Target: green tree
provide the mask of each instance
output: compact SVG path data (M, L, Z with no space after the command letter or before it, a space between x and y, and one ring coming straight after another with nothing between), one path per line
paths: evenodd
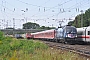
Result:
M4 35L3 32L0 31L0 41L4 39Z
M16 28L7 27L9 28L4 28L7 29L14 29Z
M45 26L41 26L40 29L45 29Z
M51 29L55 29L55 27L49 27L41 26L40 29L44 29L47 30Z
M54 29L56 27L49 27L41 26L40 28L40 25L36 23L29 22L24 24L23 25L23 29L46 29L44 30Z
M70 21L68 24L78 27L81 27L81 20L83 20L82 23L83 21L82 27L86 27L90 25L90 7L89 9L84 12L86 13L80 14L76 16L74 21Z
M35 23L28 22L28 23L23 24L23 29L36 29L40 27L40 25Z

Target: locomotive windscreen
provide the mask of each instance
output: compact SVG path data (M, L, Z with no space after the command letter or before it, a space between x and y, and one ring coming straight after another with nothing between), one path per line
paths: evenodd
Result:
M68 33L77 33L77 31L75 27L67 26L64 30Z

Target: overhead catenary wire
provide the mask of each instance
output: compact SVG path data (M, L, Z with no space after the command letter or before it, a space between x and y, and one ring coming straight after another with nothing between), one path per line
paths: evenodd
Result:
M55 10L54 9L57 9L58 7L61 7L57 5L57 7L53 8L52 7L48 7L52 9L48 10L47 7L41 5L40 6L35 6L38 7L39 9L36 10L40 10L36 14L33 14L30 16L30 19L31 17L36 15L38 17L38 13L40 13L39 15L41 16L42 15L45 16L43 19L48 19L49 18L49 19L61 14L63 14L61 13L62 11L66 11L62 13L65 13L72 10L72 9L75 9L75 11L77 11L77 14L79 12L80 9L80 7L76 7L76 6L81 6L78 4L75 6L70 7L70 9L67 8L66 9L63 7L63 8L60 8L60 11L57 12L58 12L53 14L53 12L55 12ZM11 11L11 9L9 10L9 8L5 6L6 7L2 6L2 7L4 7L3 9L3 11L5 11L5 14L8 14L8 12L6 12L7 10L11 11L13 13L9 15L13 15L14 13L13 11L16 11L16 10L18 7L13 7L13 10ZM44 13L46 13L46 9L48 11L52 10L53 11L51 14L52 16L50 17L50 15L47 16L43 15ZM43 12L42 13L40 12L41 11L41 8L43 9ZM80 4L84 6L83 4ZM84 4L86 4L85 2ZM63 4L64 6L65 4ZM18 13L17 15L19 15ZM29 18L28 16L27 18ZM87 5L89 5L87 4ZM21 17L23 17L21 16ZM69 1L69 0L68 0ZM24 4L25 4L25 3ZM62 4L62 3L61 3ZM28 5L28 4L27 4ZM62 6L62 5L61 5ZM8 9L7 9L8 8ZM74 14L73 14L74 15Z
M65 2L66 3L66 2ZM40 6L39 6L40 7ZM44 7L45 8L45 7ZM45 10L45 9L44 9Z
M48 10L46 9L45 8L44 6L44 12L42 14L47 11L53 9L57 7L59 6L57 6L56 6L49 8ZM65 1L65 2L60 4L59 7L60 5L61 6L73 0L67 0L69 1ZM31 16L34 17L36 15L38 15L38 13L35 14ZM64 12L64 9L63 10Z
M45 12L45 8L44 6L44 10ZM34 6L36 6L35 4ZM66 3L66 2L65 1L65 3ZM39 7L40 7L40 6L39 5Z
M77 3L74 5L68 8L66 9L70 9L67 11L71 12L72 9L77 9L76 12L81 12L79 11L80 9L81 8L77 8L75 7L74 6L75 6L81 2L83 2L83 0L81 1L78 3ZM65 10L62 11L65 12ZM74 7L75 8L71 8L73 7ZM61 13L61 8L60 11Z

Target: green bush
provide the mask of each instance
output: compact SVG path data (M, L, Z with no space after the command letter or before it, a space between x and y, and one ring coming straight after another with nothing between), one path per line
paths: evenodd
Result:
M47 49L48 47L48 46L39 42L36 42L34 46L35 46L36 50L38 48L44 49Z
M0 55L5 53L10 52L11 48L10 50L10 44L9 44L5 42L6 43L0 44Z
M4 37L2 32L0 32L0 37L2 37L0 38L1 40L0 40L0 56L2 56L4 58L6 57L8 58L8 57L12 57L14 55L14 51L20 52L19 51L23 51L23 54L34 54L36 49L47 49L47 46L39 42L35 42L33 40L23 40L22 39L20 40L20 39L14 39L10 37ZM17 53L15 53L15 56ZM2 39L1 38L2 38Z
M0 30L0 41L4 39L3 31L2 33Z
M27 50L27 53L34 53L34 50L39 48L40 49L46 49L47 47L47 46L39 42L33 42L31 39L30 41L26 40L14 40L11 45L11 50L14 50L12 51L17 50L23 50L25 53Z
M5 40L10 43L13 39L12 37L5 37Z

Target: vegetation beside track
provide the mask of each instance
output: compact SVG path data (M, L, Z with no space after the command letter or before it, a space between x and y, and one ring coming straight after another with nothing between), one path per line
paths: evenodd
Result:
M24 40L20 39L17 39L9 37L4 37L2 32L0 32L0 60L86 60L86 58L81 57L78 55L71 52L64 51L56 49L50 48L46 45L38 41L30 40L22 39Z

